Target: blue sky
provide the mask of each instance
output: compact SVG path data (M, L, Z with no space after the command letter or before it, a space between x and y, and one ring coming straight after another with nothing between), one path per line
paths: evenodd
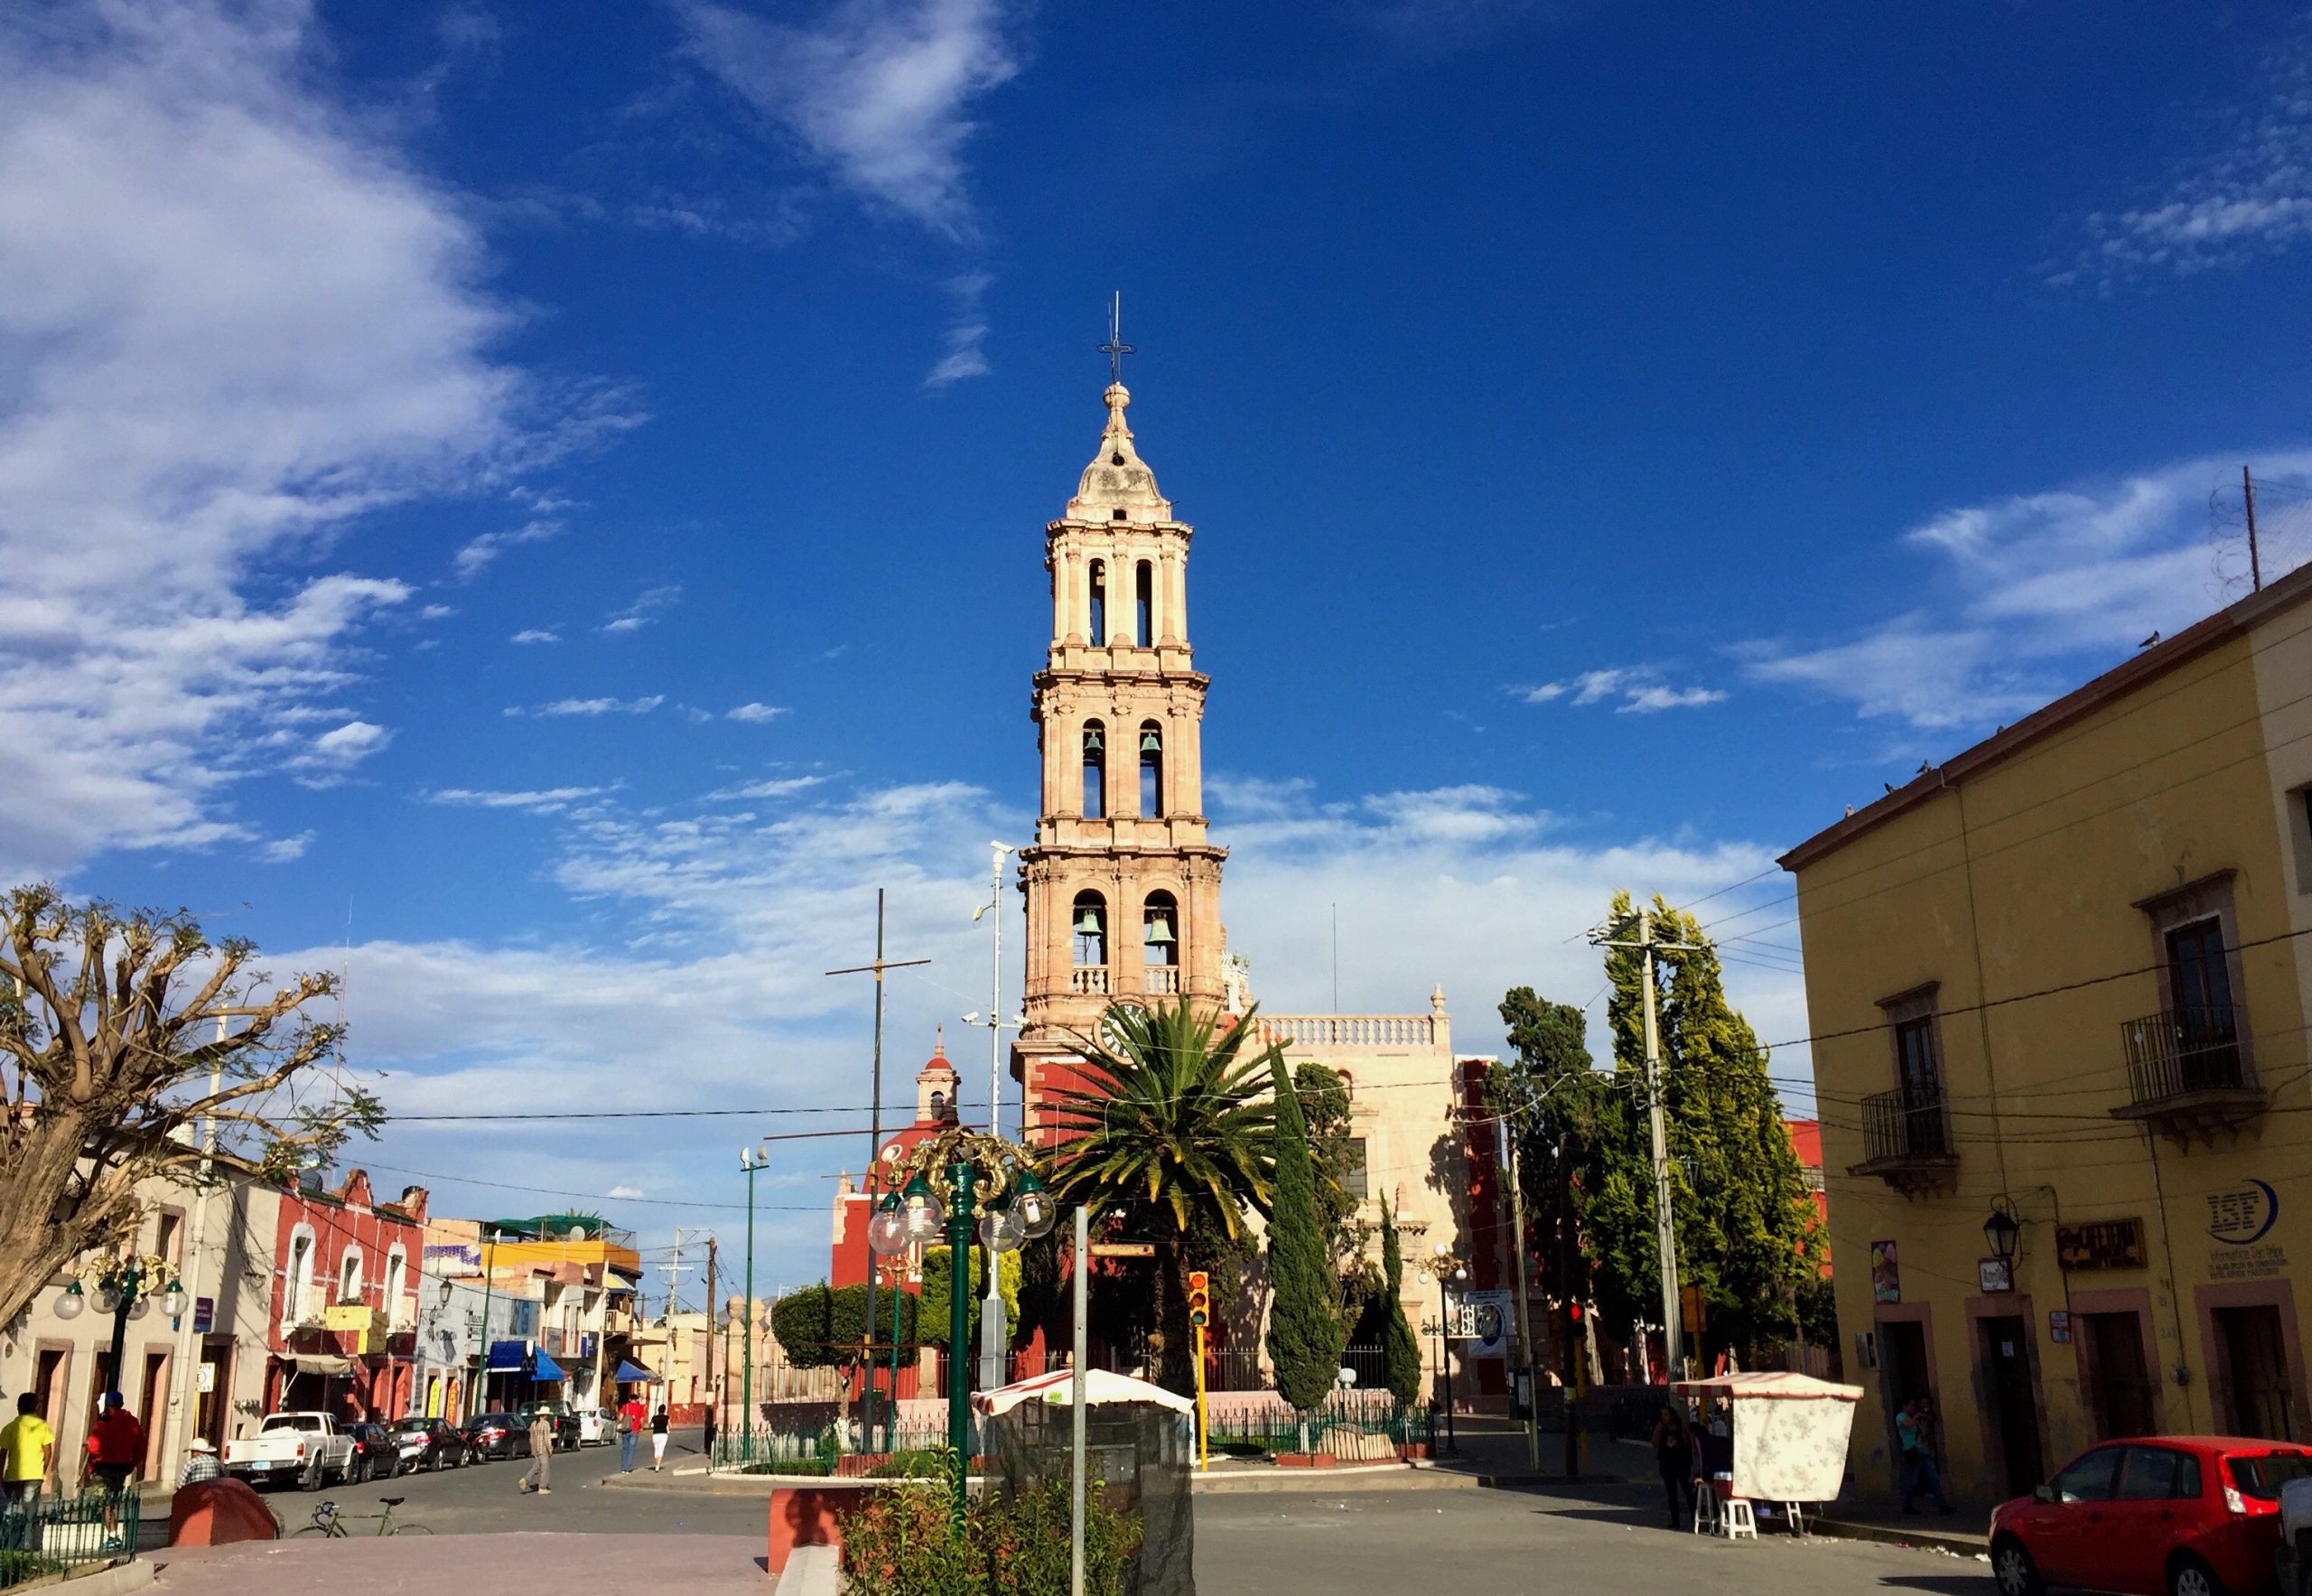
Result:
M581 1191L659 1242L676 1221L737 1235L735 1150L752 1132L853 1116L518 1128L413 1118L542 1106L855 1106L865 1100L866 985L819 973L870 955L874 887L890 890L893 952L937 961L891 984L895 1096L940 1023L986 1005L985 844L1025 835L1036 784L1027 692L1048 622L1039 542L1097 440L1105 296L1123 292L1139 444L1198 537L1190 593L1229 929L1271 1009L1330 1008L1334 904L1343 1007L1404 1011L1444 984L1465 1050L1498 1046L1489 1007L1516 980L1578 1003L1599 984L1580 932L1622 884L1727 915L1734 992L1771 1041L1805 1031L1795 952L1774 852L2240 590L2236 470L2269 480L2267 569L2312 555L2289 487L2312 482L2304 392L2312 219L2312 21L2265 5L1752 7L1487 0L1141 9L957 0L406 7L148 2L22 10L0 33L0 872L133 901L186 904L288 966L345 966L354 1064L410 1119L363 1156L386 1183L421 1171L452 1212L527 1211ZM774 1283L820 1267L829 1176L857 1152L805 1142L779 1150L760 1255Z

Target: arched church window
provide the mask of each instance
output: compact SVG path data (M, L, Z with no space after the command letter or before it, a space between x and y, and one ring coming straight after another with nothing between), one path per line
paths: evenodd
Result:
M1106 613L1106 580L1105 566L1103 562L1094 561L1089 567L1088 585L1089 603L1089 639L1093 646L1105 646L1107 641Z
M1105 966L1107 963L1107 919L1105 901L1098 891L1087 890L1077 894L1074 901L1073 920L1074 963L1079 966Z
M1164 798L1162 731L1158 722L1148 721L1142 723L1139 736L1140 811L1142 816L1153 817L1165 814Z
M1174 899L1169 891L1159 890L1149 894L1143 906L1143 963L1150 966L1170 966L1179 964L1179 918Z
M1152 569L1149 562L1142 561L1136 565L1136 643L1142 649L1152 647L1154 637L1154 607Z
M1082 742L1082 793L1081 812L1086 818L1101 818L1105 817L1105 729L1101 722L1095 720L1086 723Z

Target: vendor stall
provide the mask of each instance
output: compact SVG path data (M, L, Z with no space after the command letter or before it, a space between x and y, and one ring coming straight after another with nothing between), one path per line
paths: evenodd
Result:
M1760 1371L1730 1373L1714 1378L1676 1383L1672 1389L1681 1397L1721 1412L1730 1426L1730 1460L1709 1483L1716 1511L1709 1518L1732 1535L1756 1530L1750 1502L1779 1503L1785 1507L1794 1531L1803 1527L1800 1507L1833 1500L1843 1486L1852 1418L1863 1389L1794 1373Z

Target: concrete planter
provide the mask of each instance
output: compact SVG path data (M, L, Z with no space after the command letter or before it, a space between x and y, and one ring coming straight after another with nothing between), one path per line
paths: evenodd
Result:
M1276 1466L1282 1468L1329 1469L1338 1466L1338 1460L1331 1452L1309 1452L1305 1453L1278 1453L1274 1460Z

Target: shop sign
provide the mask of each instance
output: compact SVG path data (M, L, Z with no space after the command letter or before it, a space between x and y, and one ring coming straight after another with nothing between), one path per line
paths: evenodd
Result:
M1871 1283L1874 1302L1881 1303L1899 1303L1901 1299L1897 1242L1892 1239L1873 1241L1869 1244Z
M2014 1290L2011 1260L1997 1257L1979 1259L1979 1287L1984 1293L2009 1293Z
M2144 1223L2139 1217L2056 1227L2056 1250L2059 1265L2065 1271L2140 1268L2148 1266Z
M2069 1310L2057 1309L2049 1311L2048 1319L2050 1341L2056 1343L2068 1343L2072 1340L2071 1315Z
M2289 1265L2283 1247L2275 1242L2231 1250L2212 1249L2209 1257L2209 1279L2217 1282L2270 1278L2289 1274Z
M2273 1227L2277 1218L2278 1202L2275 1189L2266 1181L2251 1178L2237 1189L2208 1194L2210 1236L2222 1244L2237 1247L2251 1247L2261 1241Z

